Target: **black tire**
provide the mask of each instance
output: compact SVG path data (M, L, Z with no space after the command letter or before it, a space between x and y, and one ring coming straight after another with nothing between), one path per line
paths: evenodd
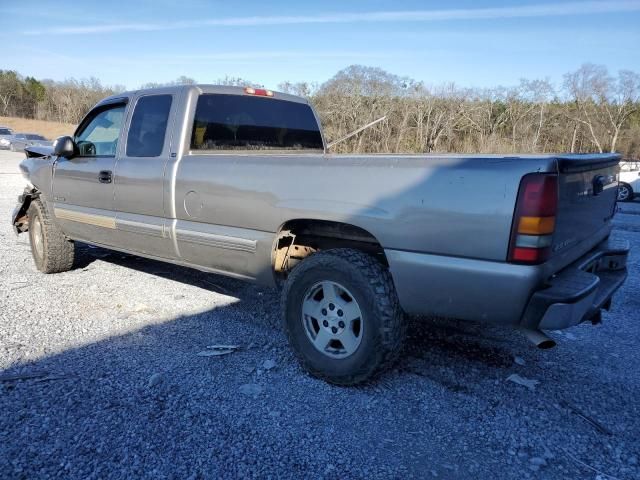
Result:
M391 365L397 358L402 348L406 330L406 324L389 270L371 256L353 249L335 249L319 252L309 257L295 267L287 279L282 294L282 304L284 327L293 350L304 368L312 375L333 384L344 385L354 385L367 381ZM357 302L362 314L362 337L356 350L345 358L333 358L317 349L307 334L302 313L304 299L313 286L325 281L335 282L347 288Z
M632 186L626 183L619 183L618 190L618 196L617 201L624 202L629 202L633 201L635 195ZM626 193L621 193L626 191Z
M16 148L15 148L14 144L11 143L9 149L10 147L10 151L12 152L16 152Z
M75 254L75 246L73 242L67 239L59 228L51 218L44 204L38 199L32 200L28 210L29 224L29 233L32 255L36 266L38 270L44 273L58 273L70 270L73 266ZM38 245L36 236L40 237ZM39 221L40 227L36 226Z

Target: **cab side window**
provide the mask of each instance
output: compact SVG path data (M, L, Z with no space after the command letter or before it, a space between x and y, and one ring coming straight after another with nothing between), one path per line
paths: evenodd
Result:
M123 122L126 104L114 104L96 108L82 123L75 137L75 142L78 146L79 156L84 157L102 156L111 157L116 155L117 144Z
M139 98L136 105L131 122L127 139L126 151L126 155L130 157L156 157L161 155L165 141L166 132L172 100L172 95L150 95Z

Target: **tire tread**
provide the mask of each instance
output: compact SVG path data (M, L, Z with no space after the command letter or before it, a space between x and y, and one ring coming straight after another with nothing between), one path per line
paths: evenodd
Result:
M365 382L390 367L398 358L402 350L407 328L407 323L399 302L391 275L388 269L372 256L358 250L346 248L339 248L322 251L314 254L296 266L286 280L282 294L281 305L286 333L296 355L304 368L313 375L331 383L343 385L353 385ZM321 266L331 267L344 270L344 260L352 265L365 279L374 295L375 305L380 323L379 333L376 337L379 343L375 346L376 358L356 372L337 378L333 376L328 376L311 365L302 353L296 348L290 331L286 327L287 299L291 288L307 270Z
M30 215L38 215L42 224L44 253L41 265L36 259L36 265L41 272L45 273L59 273L67 271L71 269L74 263L75 253L75 246L73 242L67 239L50 215L48 210L43 202L38 198L32 200L28 210L33 210Z

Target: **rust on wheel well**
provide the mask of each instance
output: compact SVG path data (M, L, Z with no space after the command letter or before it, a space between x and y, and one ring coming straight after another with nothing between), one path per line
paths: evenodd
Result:
M282 225L276 237L272 257L272 262L275 274L281 278L285 277L294 266L308 256L318 251L336 248L349 248L358 250L368 254L380 261L383 265L388 266L387 260L380 242L370 233L359 227L346 223L332 221L308 219L298 219L289 221Z

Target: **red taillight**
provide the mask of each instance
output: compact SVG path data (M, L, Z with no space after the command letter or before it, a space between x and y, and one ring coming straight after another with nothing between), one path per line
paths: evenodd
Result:
M512 262L536 264L541 263L547 258L549 253L547 249L524 248L520 247L514 247L512 253L511 260Z
M557 208L558 196L557 192L558 186L557 175L541 174L531 174L525 176L522 180L520 187L518 202L518 207L522 216L545 217L555 216Z
M558 179L556 174L530 174L523 177L519 189L512 229L508 257L508 261L516 263L533 264L539 264L545 262L550 257L553 232L555 228L555 219L558 202Z
M274 95L272 91L260 88L247 87L246 86L244 90L246 94L260 96L273 97Z

